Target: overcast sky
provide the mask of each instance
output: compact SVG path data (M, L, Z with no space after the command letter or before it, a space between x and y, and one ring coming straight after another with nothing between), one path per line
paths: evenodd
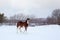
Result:
M0 0L0 12L4 12L6 16L10 17L11 16L18 13L22 13L28 15L35 15L36 17L40 17L41 19L41 17L44 18L46 18L49 14L50 16L52 12L55 8L56 9L60 8L60 0Z

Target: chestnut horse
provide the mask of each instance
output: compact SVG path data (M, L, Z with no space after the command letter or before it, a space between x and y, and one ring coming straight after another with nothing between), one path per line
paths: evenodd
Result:
M27 31L28 23L30 19L28 17L27 20L25 22L19 21L17 23L17 28L21 29L23 26L25 29L25 31ZM20 29L20 31L21 31L21 30Z

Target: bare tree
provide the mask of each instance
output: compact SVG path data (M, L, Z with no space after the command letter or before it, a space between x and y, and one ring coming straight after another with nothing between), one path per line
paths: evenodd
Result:
M14 16L10 17L10 19L19 20L26 20L28 18L32 19L36 17L33 15L25 15L21 13L19 14L15 14Z
M60 23L60 9L55 9L54 11L53 9L52 16L55 20L56 20L59 25Z

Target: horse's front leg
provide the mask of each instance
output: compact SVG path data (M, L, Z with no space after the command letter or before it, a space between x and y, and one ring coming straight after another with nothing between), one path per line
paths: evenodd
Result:
M25 31L27 31L27 27L25 27Z

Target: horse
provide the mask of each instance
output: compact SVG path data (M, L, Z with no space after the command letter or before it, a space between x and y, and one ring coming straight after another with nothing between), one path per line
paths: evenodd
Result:
M19 21L17 23L17 30L19 28L21 32L21 28L24 27L26 32L27 30L27 29L29 22L30 19L28 17L27 20L25 22Z

